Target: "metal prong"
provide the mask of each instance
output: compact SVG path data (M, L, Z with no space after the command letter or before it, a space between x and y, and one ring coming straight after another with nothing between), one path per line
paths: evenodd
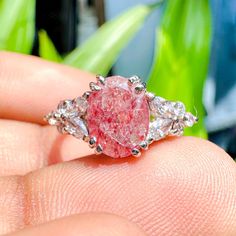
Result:
M90 84L89 85L91 90L93 91L97 91L101 90L101 87L95 83L94 82L90 82Z
M154 139L150 137L146 139L148 140L147 141L148 145L149 145L154 142Z
M57 109L66 109L72 106L73 106L73 100L67 99L65 100L60 101L60 102L57 107Z
M89 146L90 148L94 148L96 144L96 137L91 137L89 141Z
M61 126L57 126L58 133L59 132L62 134L66 134L67 133L64 126L60 125Z
M137 83L139 83L141 81L139 77L135 75L133 76L128 79L129 84L131 85Z
M170 135L177 136L182 136L183 134L183 130L181 129L182 130L174 129L170 131Z
M150 101L154 100L155 96L154 94L150 92L146 92L145 95L148 100L149 101Z
M142 149L147 150L148 149L148 145L147 141L142 141L139 145Z
M139 157L141 154L140 150L136 148L135 147L132 151L132 155L136 157Z
M55 115L54 113L50 118L49 116L44 118L44 120L48 122L48 124L54 126L58 126L60 122L59 121L57 117Z
M90 139L88 135L84 135L83 137L83 141L88 142L89 142Z
M89 97L91 93L92 92L88 91L86 92L81 96L87 100Z
M105 78L104 77L100 75L96 75L96 78L99 83L103 85L105 84Z
M98 144L95 150L95 154L98 155L102 153L103 151L103 149L101 145L99 144Z
M48 114L43 117L43 120L47 122L49 121L49 120L52 116L52 112Z
M138 94L144 91L146 90L144 89L146 89L144 84L140 83L136 85L135 88L135 92Z

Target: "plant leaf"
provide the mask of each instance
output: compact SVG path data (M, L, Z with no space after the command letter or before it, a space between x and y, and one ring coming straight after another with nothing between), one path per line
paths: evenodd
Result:
M154 8L158 5L158 3L155 5L139 5L129 10L112 20L106 23L87 41L80 47L76 49L65 58L64 63L73 66L98 74L106 75L109 71L116 59L120 52L139 29L142 25L145 19Z
M191 128L186 130L186 134L198 136L206 138L207 136L203 121L205 113L202 101L203 89L204 84L207 74L209 59L209 55L211 44L211 15L208 0L172 0L167 2L161 25L159 29L157 29L157 40L155 60L153 66L147 85L149 91L152 91L159 95L172 100L179 100L185 103L188 110L195 114L197 113L199 120L198 124Z
M62 59L53 43L49 37L46 31L44 30L40 30L39 33L39 53L40 57L44 58L44 59L56 62L61 62L62 60Z
M8 0L0 0L0 23L1 27L0 34L0 50L6 50L13 51L21 53L30 53L32 49L35 33L35 0L18 0L13 2Z

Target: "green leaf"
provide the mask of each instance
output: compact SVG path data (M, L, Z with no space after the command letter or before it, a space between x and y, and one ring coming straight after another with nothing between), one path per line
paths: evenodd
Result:
M129 10L112 20L106 23L87 41L80 47L76 49L66 57L64 63L85 70L99 74L106 75L109 71L117 58L121 50L126 46L129 41L141 27L145 19L155 7L160 4L153 5L139 5Z
M39 53L40 57L44 58L44 59L57 62L61 62L62 60L62 59L50 38L49 37L46 31L42 30L40 30L39 33Z
M165 10L160 27L157 31L156 55L153 66L147 86L148 90L154 92L159 95L171 100L179 100L184 102L188 110L199 117L199 121L198 124L191 128L186 130L186 134L198 136L206 138L207 134L204 125L204 117L205 113L202 101L203 89L204 83L207 76L210 49L211 45L211 14L208 0L172 0L167 2Z
M0 34L0 50L6 50L13 51L21 53L25 53L27 54L31 52L33 44L35 32L35 0L17 0L13 1L5 0L0 0L0 23L1 27Z

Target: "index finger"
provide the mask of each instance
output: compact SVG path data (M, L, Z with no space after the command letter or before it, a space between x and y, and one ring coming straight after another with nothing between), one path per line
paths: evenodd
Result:
M7 119L11 119L32 122L42 124L44 115L57 105L59 101L68 98L74 98L81 95L90 88L88 85L90 81L94 80L94 76L88 73L77 70L69 67L54 63L45 61L36 57L17 54L13 53L1 52L0 55L0 118Z
M236 235L236 167L234 161L222 150L209 142L200 139L188 137L169 139L152 146L149 151L144 153L143 157L135 160L131 158L116 160L103 156L99 158L92 156L75 161L62 163L41 169L23 176L0 177L0 234L14 231L29 225L38 225L56 219L74 214L78 214L86 212L106 212L124 217L140 226L149 236L170 235L215 235Z

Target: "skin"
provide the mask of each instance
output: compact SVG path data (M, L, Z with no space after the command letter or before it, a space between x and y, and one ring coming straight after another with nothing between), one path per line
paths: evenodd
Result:
M33 57L1 52L0 57L0 190L0 234L7 234L13 236L30 235L106 235L110 236L141 235L155 236L160 235L236 235L236 164L222 149L207 141L192 137L170 138L152 145L150 149L142 154L141 158L126 158L117 160L104 156L95 156L85 143L68 136L59 135L54 127L48 127L43 121L43 116L56 107L58 101L79 96L88 89L88 82L94 80L94 76L84 72L64 66L51 63Z

